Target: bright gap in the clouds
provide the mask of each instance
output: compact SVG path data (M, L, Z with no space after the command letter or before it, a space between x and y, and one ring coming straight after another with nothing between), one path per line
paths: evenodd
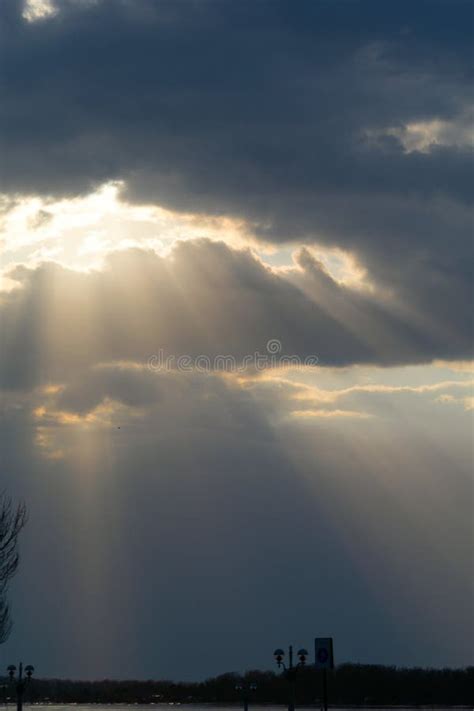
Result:
M120 199L121 182L112 182L101 186L98 190L86 196L57 200L46 200L36 196L21 197L9 202L4 197L1 223L2 249L1 267L5 273L11 265L22 263L32 266L45 261L54 261L71 268L84 269L100 266L103 257L107 252L135 247L155 250L159 253L165 253L176 240L204 237L223 240L236 245L244 244L249 238L246 227L243 223L226 218L216 218L184 213L175 213L155 205L130 205Z
M376 144L380 141L389 138L397 139L406 154L417 152L427 154L437 147L471 148L474 146L473 107L470 106L460 114L449 120L445 120L435 117L429 119L411 122L404 125L386 127L382 129L371 129L366 132L366 139Z
M34 22L46 19L52 17L57 13L57 9L51 0L26 0L22 15L27 22Z
M354 255L337 247L323 247L319 245L305 246L304 250L314 259L321 264L323 268L331 277L337 283L352 289L373 291L375 287L369 280L367 272ZM277 247L270 245L263 248L259 247L256 252L263 262L271 267L284 273L286 270L295 268L295 257L299 253L294 245L290 247Z
M113 251L134 248L151 249L165 256L176 241L204 238L224 242L235 249L250 248L263 263L275 270L294 269L298 246L263 244L255 238L251 223L229 217L218 217L201 214L174 212L154 204L137 205L122 201L123 182L115 181L104 184L88 195L57 200L45 199L38 196L18 196L15 200L0 195L0 289L8 290L16 284L8 278L8 271L19 263L33 268L43 262L55 262L72 269L83 270L101 267L105 255ZM311 246L309 252L337 282L354 289L372 289L366 271L354 256L336 247Z

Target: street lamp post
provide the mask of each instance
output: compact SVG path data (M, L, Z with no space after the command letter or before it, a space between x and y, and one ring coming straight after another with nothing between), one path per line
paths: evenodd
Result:
M17 703L17 711L22 711L23 707L23 695L26 688L30 681L34 671L34 667L31 665L27 665L24 670L25 676L23 674L23 663L20 662L15 686ZM10 681L10 684L14 682L17 669L15 665L9 665L7 669Z
M284 650L279 648L275 650L274 657L279 668L283 667L285 676L289 683L290 687L290 698L288 706L288 711L295 711L296 701L296 677L298 669L299 669L305 666L308 654L307 650L303 648L299 650L297 654L299 661L295 666L293 663L293 648L291 644L289 647L289 657L288 666L286 666L283 660L285 654Z
M251 683L249 684L245 683L237 684L235 687L236 690L241 692L242 699L243 705L243 710L248 711L251 692L257 690L257 683Z

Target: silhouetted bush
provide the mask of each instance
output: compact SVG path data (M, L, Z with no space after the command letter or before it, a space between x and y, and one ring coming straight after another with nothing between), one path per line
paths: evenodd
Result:
M34 679L29 690L29 702L101 704L114 703L204 702L239 703L241 694L235 687L240 684L257 684L257 689L251 693L251 701L258 704L271 703L285 704L288 699L288 684L283 675L268 671L254 670L245 674L227 673L203 682L143 681L123 681L105 680L92 682L54 679ZM403 668L374 665L347 664L339 666L327 675L330 704L361 704L428 705L433 704L474 706L474 666L463 669L440 669ZM297 690L297 703L307 705L316 704L322 696L322 674L308 667L298 671ZM4 695L12 695L5 678L2 683Z

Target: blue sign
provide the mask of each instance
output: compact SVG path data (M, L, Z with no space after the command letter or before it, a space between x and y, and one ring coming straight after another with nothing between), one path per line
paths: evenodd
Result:
M332 638L315 638L315 667L318 669L334 669L333 646L333 642Z

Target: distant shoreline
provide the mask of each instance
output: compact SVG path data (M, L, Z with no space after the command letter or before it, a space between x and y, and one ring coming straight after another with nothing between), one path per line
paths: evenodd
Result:
M162 702L140 703L102 703L98 702L84 703L69 702L39 703L25 704L25 707L45 707L52 708L71 707L86 708L93 707L126 708L154 706L160 707L181 706L192 708L210 708L235 709L243 707L241 703L203 702ZM474 711L474 707L469 705L424 704L420 705L411 705L403 704L399 705L341 704L333 705L329 704L329 708L335 711L340 709L347 710L354 709L368 711L387 711L391 709L416 711L442 711L446 709L454 709ZM250 704L249 709L260 709L269 708L283 709L287 708L287 704L265 703ZM319 704L305 704L297 707L297 711L303 711L322 708ZM14 707L15 703L6 703L4 707Z

